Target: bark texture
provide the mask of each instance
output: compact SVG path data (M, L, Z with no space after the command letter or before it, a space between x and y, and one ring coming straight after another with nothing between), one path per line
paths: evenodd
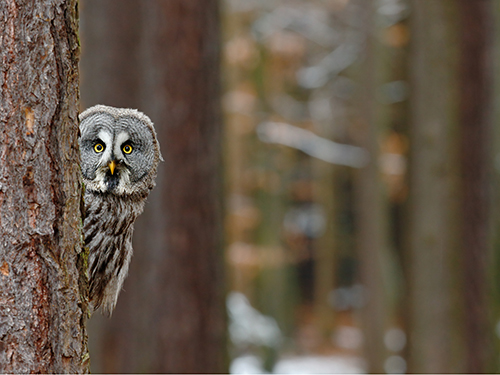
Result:
M78 144L78 62L79 54L77 0L56 0L39 2L24 0L8 0L0 2L0 275L0 373L88 373L88 356L85 331L86 305L85 255L82 251L81 230L81 213L82 191Z

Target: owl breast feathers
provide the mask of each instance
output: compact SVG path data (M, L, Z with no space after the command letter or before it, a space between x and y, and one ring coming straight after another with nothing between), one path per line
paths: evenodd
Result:
M138 215L142 213L146 199L150 191L154 187L158 164L161 159L160 149L153 124L147 116L137 110L97 105L80 114L80 139L81 165L85 189L85 216L83 226L85 245L88 249L89 300L93 311L102 306L105 313L109 316L115 307L120 290L127 275L132 253L132 237L134 223Z

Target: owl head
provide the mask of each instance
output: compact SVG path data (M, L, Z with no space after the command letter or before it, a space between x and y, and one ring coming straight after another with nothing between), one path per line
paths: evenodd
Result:
M130 196L145 197L154 186L158 163L162 160L159 145L153 123L145 114L133 109L111 107L103 105L96 105L86 110L80 114L80 147L82 172L87 191L122 196Z

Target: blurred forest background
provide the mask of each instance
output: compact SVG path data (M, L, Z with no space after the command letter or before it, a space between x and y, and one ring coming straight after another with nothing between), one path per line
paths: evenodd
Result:
M500 110L500 2L488 0L130 0L81 0L81 109L98 103L136 108L148 114L156 125L165 161L160 168L157 185L136 228L130 274L111 320L97 314L88 322L92 372L280 372L474 373L500 371L498 348L500 329L500 242L499 234Z

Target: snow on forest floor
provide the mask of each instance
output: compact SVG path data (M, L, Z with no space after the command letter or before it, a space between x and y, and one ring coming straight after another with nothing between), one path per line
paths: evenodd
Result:
M301 356L285 357L279 360L274 367L273 373L282 374L332 374L365 373L361 360L355 357L333 356L321 356L309 355L307 356ZM235 358L232 362L230 369L230 374L263 374L267 372L263 368L261 359L256 356L250 355L246 355Z
M244 294L237 292L233 292L228 295L227 304L230 321L229 328L230 337L233 345L241 350L246 347L263 348L277 351L285 339L275 319L261 313L252 306ZM329 355L310 354L306 355L283 355L274 365L272 373L287 374L314 374L365 373L362 359L355 355L342 353L329 353ZM347 350L354 351L361 345L362 335L358 328L351 326L340 325L332 338L332 342L339 352ZM264 367L262 358L252 354L245 354L237 357L232 360L229 373L236 374L261 374L268 373ZM298 329L296 345L309 353L316 352L312 350L318 342L317 334L313 324L307 324Z

